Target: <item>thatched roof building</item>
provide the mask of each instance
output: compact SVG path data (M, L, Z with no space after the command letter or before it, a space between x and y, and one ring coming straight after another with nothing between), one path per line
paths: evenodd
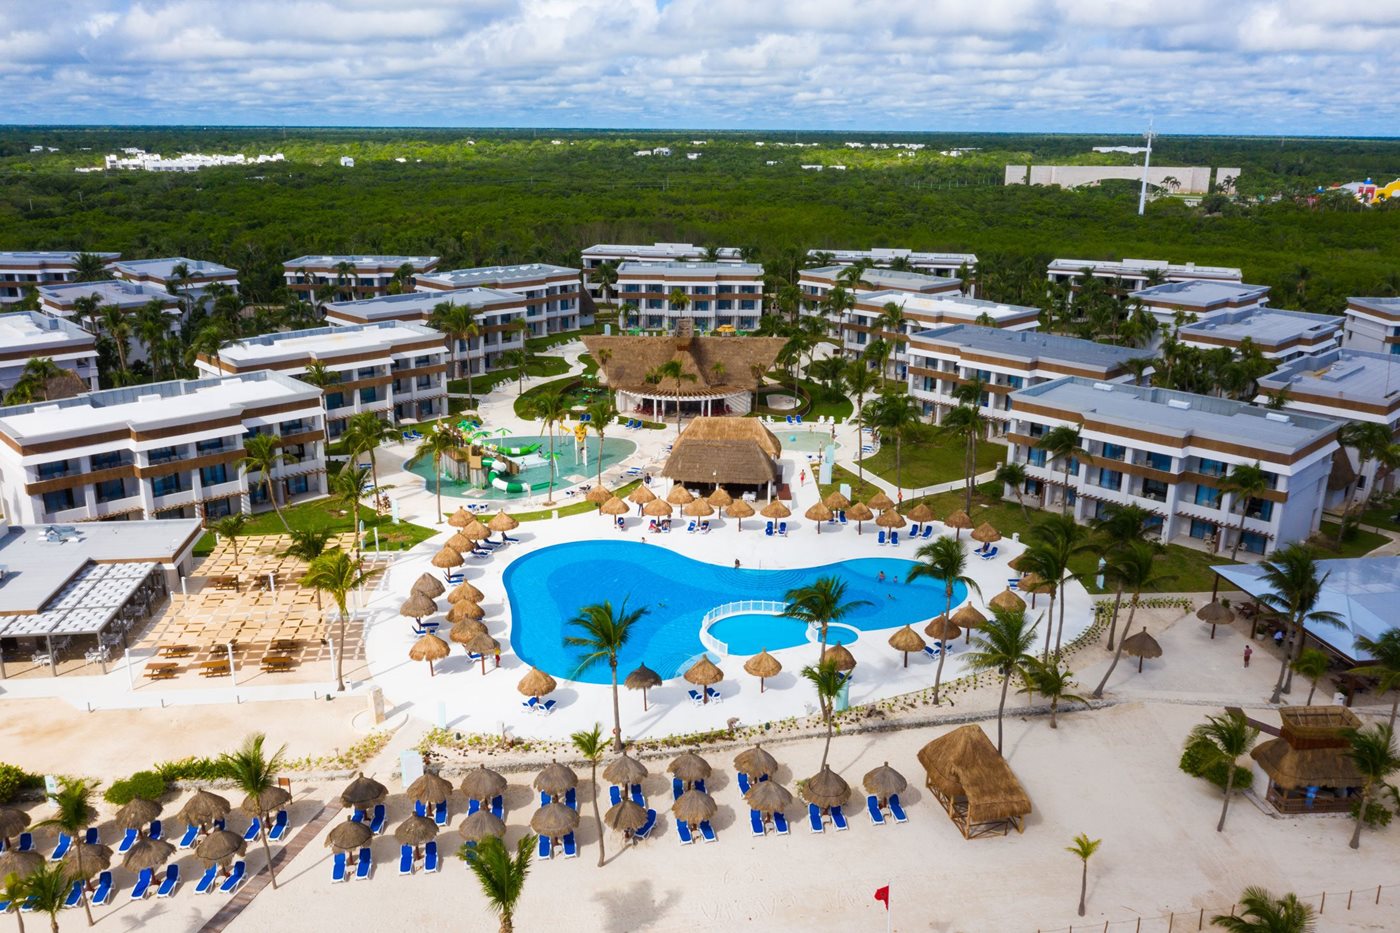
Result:
M1008 765L979 725L965 725L928 743L916 755L926 774L926 785L967 839L994 834L1005 835L1012 826L1019 832L1023 830L1023 818L1031 812L1031 802Z
M1279 710L1282 726L1280 737L1261 742L1250 753L1270 780L1265 798L1282 813L1325 813L1348 812L1359 797L1364 781L1348 754L1349 744L1345 730L1361 728L1361 722L1352 710L1344 706L1283 707Z
M780 441L756 418L698 417L688 423L674 444L672 451L661 471L661 475L688 486L766 487L782 477L778 461L782 451Z
M763 382L763 374L771 369L786 340L778 337L588 336L582 338L590 354L599 362L602 381L617 392L617 407L623 414L646 408L656 415L664 414L667 403L684 405L702 414L746 413L751 407L749 398ZM652 375L673 359L680 364L682 376L679 381L669 378L657 379Z

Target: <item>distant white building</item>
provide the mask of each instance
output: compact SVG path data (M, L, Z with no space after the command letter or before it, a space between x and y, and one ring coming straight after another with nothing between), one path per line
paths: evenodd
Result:
M1203 323L1222 313L1260 309L1267 304L1270 287L1211 280L1189 280L1170 282L1129 292L1129 298L1139 303L1155 318L1159 325L1175 326L1177 315L1181 314L1194 323Z
M879 267L889 266L897 261L906 261L914 271L942 277L960 277L975 274L977 263L977 255L970 253L935 252L917 251L905 248L889 248L878 247L869 249L811 249L807 255L824 263L847 266L860 262L867 262Z
M30 289L45 285L77 281L77 261L81 253L76 251L0 251L0 307L20 301ZM121 254L117 252L92 253L109 266L120 258Z
M342 167L355 167L355 161L353 157L345 156L341 156L339 159L339 165Z
M259 164L285 161L283 153L262 154L249 158L240 153L228 155L208 155L196 153L185 153L170 159L163 158L159 153L148 153L140 149L127 147L121 150L127 157L123 158L116 155L106 155L103 168L107 170L130 170L164 172L193 172L204 168L231 165Z
M289 260L283 264L285 287L305 300L312 300L317 289L326 285L334 285L341 296L364 297L387 294L396 273L405 266L411 267L415 276L436 269L440 257L432 256L381 255L308 255ZM413 287L411 278L403 284L405 290Z
M617 299L624 305L634 307L626 323L648 330L672 330L678 318L692 318L696 331L707 332L726 326L744 332L755 329L763 312L763 267L754 263L730 262L672 262L623 262L618 269ZM677 290L687 297L684 306L673 305L671 298Z
M951 324L976 324L988 327L1019 331L1037 329L1039 309L968 298L957 292L927 293L886 290L862 293L857 299L854 308L841 316L840 333L842 350L850 357L859 357L875 339L883 339L892 345L889 363L891 377L903 380L907 374L910 360L908 347L911 334L934 327ZM901 318L898 330L890 330L883 318L889 304L899 307Z
M239 286L237 270L217 263L180 257L118 261L111 265L112 273L116 278L131 282L146 283L196 299L202 298L212 284L218 283L225 285L236 292Z
M601 287L590 279L590 272L605 262L621 263L626 262L712 261L724 263L738 263L742 261L739 249L734 247L719 247L711 251L705 247L687 243L658 242L651 244L596 244L584 249L581 254L583 282L587 292L595 301L601 298Z
M1350 297L1345 312L1345 327L1344 344L1352 349L1395 354L1400 354L1400 297Z
M65 319L38 312L21 311L0 314L0 394L7 392L18 382L27 363L32 359L47 358L59 367L72 373L92 391L98 388L97 354L94 337L76 324Z
M687 159L692 161L697 160L702 157L702 153L696 152L687 152L686 155Z
M445 293L473 289L493 289L520 296L523 301L523 317L531 336L543 336L576 330L593 322L592 313L581 304L580 269L544 263L527 264L480 267L428 273L417 277L416 288L419 293Z
M1092 277L1114 283L1126 293L1145 288L1154 280L1164 283L1194 281L1242 283L1242 272L1239 268L1203 266L1193 263L1175 264L1159 260L1127 259L1121 260L1086 260L1067 258L1056 258L1048 266L1048 277L1051 282L1065 284L1077 291L1076 281L1086 273Z
M653 153L659 156L668 156L672 155L672 150L668 147L658 147L653 150Z

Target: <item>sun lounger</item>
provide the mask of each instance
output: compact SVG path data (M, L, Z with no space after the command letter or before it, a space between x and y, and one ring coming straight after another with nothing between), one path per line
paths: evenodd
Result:
M414 867L414 848L410 845L405 844L401 846L399 866L399 875L412 875Z
M17 850L21 852L30 851L34 850L33 835L31 832L22 832L19 836Z
M573 858L577 857L578 852L576 840L573 832L569 832L562 840L563 850L565 858Z
M350 820L356 822L363 822L366 817L366 811L359 808L355 808L352 813Z
M197 894L207 894L214 890L216 884L218 869L218 865L211 865L205 871L198 882L195 890Z
M647 821L632 835L637 839L644 839L648 837L656 822L656 811L653 809L647 809Z
M445 826L448 821L448 808L446 800L437 804L434 809L434 822L440 827Z
M897 546L899 543L899 534L897 530L890 530L889 543L893 546Z
M55 848L50 856L50 861L59 861L65 856L71 847L73 838L65 833L60 833Z
M622 796L620 788L616 785L609 785L609 797L612 806L618 806L622 801Z
M580 423L586 423L591 422L592 418L591 413L583 413L578 419Z
M255 815L252 819L243 836L244 842L250 842L259 838L261 827L261 819Z
M386 824L387 812L384 804L376 804L373 812L373 816L369 825L372 834L378 835L383 833Z
M722 703L723 698L719 691L707 686L703 689L705 689L710 701L714 703Z
M222 831L226 829L226 818L221 817L213 821L212 826L214 830Z
M332 878L332 883L340 883L345 881L347 876L347 855L343 852L336 852L333 857Z
M824 829L822 815L819 807L814 804L809 804L808 811L809 826L812 833L817 834L822 833Z
M684 785L680 778L673 777L672 782L672 788L673 800L678 800L685 790Z
M540 806L543 807L548 805L551 801L550 795L542 791L540 793Z
M794 424L794 418L791 414L786 417L786 423L790 425Z
M704 779L697 779L693 784L693 789L701 793L707 793L707 791Z
M735 773L737 774L737 782L742 795L746 795L750 789L751 785L749 777L745 772L740 771Z
M700 831L705 842L710 843L717 841L717 836L714 830L708 820L702 820L699 824Z
M481 809L481 805L479 801L475 799L471 799L468 803L467 812L467 816L471 816L480 811Z
M872 825L881 826L885 825L885 820L883 812L878 805L877 799L875 795L868 795L866 802L867 809Z
M268 838L272 841L282 841L286 836L289 826L289 817L287 811L284 809L278 811L274 819L273 825L269 832Z
M847 524L847 516L845 510L839 510L835 513L837 522L841 525Z
M849 826L840 805L835 805L830 808L833 823L837 831L845 831Z
M440 861L439 852L436 841L430 841L425 844L424 867L424 871L428 873L436 872L441 868Z
M688 689L687 693L693 704L698 706L702 704L702 698L699 692L693 689Z
M646 801L645 796L639 783L635 783L631 785L630 792L631 799L644 809L646 806Z
M757 810L750 808L750 822L752 835L756 837L766 835L766 828L761 813Z
M504 820L503 795L499 794L492 799L490 808L496 819Z
M908 820L900 802L897 794L892 794L889 799L889 807L896 823L904 823Z
M681 820L676 820L676 827L678 836L682 845L690 845L693 841L693 837L687 824Z
M165 898L171 896L178 887L180 882L179 869L178 864L171 864L167 866L165 875L158 888L157 893L157 898Z
M128 851L138 838L138 831L134 828L128 828L124 833L123 837L117 849L118 854L123 854Z
M527 711L534 711L539 704L539 700L538 697L532 696L521 702L521 707Z
M999 552L999 547L993 546L979 555L983 560L990 560L996 557Z
M931 523L924 526L921 536L920 534L921 539L927 539L932 536L934 529L933 525Z
M548 699L540 703L537 708L540 713L547 715L556 707L558 701L553 699Z
M198 836L199 829L195 824L189 823L186 828L178 843L178 848L183 849L187 849L193 846Z
M95 906L103 906L111 901L114 891L113 877L111 871L102 871L99 876L97 886L91 898L91 903Z
M31 894L23 903L20 908L21 911L27 913L33 912L37 903L37 898ZM8 901L4 903L8 909L9 903Z
M90 827L85 831L84 838L84 842L89 845L96 845L100 843L98 829L95 827ZM153 820L148 835L153 839L160 839L160 820Z
M698 523L695 519L690 520L686 529L686 533L693 533L696 531Z
M700 524L700 528L699 529L702 534L707 533L711 530L711 522L707 519L703 519Z
M83 881L74 881L64 902L64 908L72 908L78 906L81 901L83 886ZM0 904L0 913L4 913L10 902L4 902Z
M765 528L765 536L773 536L774 532L774 521L767 521Z
M803 424L803 420L801 415L797 415L795 418L795 423L799 425Z
M543 860L551 859L552 849L551 839L547 836L542 835L538 837L538 857Z
M571 808L577 809L577 799L576 788L571 787L567 789L565 796L565 805Z
M245 880L246 868L246 863L242 860L238 860L234 865L230 874L219 887L220 892L231 895L239 889Z
M922 650L923 654L935 661L939 656L940 650L934 646L926 645Z
M373 861L370 847L361 847L358 852L355 867L355 878L358 880L370 880L373 870Z
M882 546L887 544L887 532L883 529L878 532L877 544Z
M786 520L780 520L776 532L780 536L786 536L788 531L788 526Z

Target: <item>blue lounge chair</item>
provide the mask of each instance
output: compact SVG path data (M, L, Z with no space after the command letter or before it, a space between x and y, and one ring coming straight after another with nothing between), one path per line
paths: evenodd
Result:
M795 423L799 425L803 424L803 420L801 415L795 415Z
M222 817L215 820L212 825L214 830L222 831L226 829L226 819Z
M332 879L333 883L345 882L347 875L347 856L345 852L336 852L333 858Z
M683 821L677 819L676 824L677 832L681 845L690 845L693 841L693 837L687 824Z
M926 645L922 650L923 654L933 660L936 660L941 652L936 646Z
M78 906L81 901L83 885L83 881L74 881L64 902L64 908L72 908ZM0 905L0 913L3 913L8 906L8 901Z
M693 689L688 689L687 694L694 705L702 705L702 697L700 693Z
M774 522L770 520L771 521L767 521L765 528L765 536L773 536L774 532Z
M165 875L158 888L157 893L157 898L165 898L171 896L178 887L180 882L179 868L178 864L171 864L167 866Z
M882 546L887 544L887 535L886 531L882 529L878 532L877 544Z
M422 818L426 818L427 814L425 804L421 801L415 801L414 808L415 816Z
M412 875L414 867L414 849L412 845L403 844L401 848L399 866L399 871L400 875Z
M261 819L255 815L252 819L243 836L244 842L250 842L259 838L261 827Z
M653 809L647 809L647 821L632 835L637 839L646 839L656 823L656 811Z
M37 902L37 898L31 894L23 903L20 908L21 912L29 913L34 911ZM10 902L6 901L5 904L7 908Z
M98 831L96 827L90 827L85 831L84 838L84 842L89 845L97 845L100 841ZM151 823L152 833L151 838L155 839L159 838L160 823L158 819Z
M893 794L889 799L889 806L896 823L904 823L908 820L900 802L897 794Z
M274 819L274 823L269 833L269 840L281 842L285 838L289 828L289 818L287 810L283 809L278 811Z
M18 840L17 851L23 852L34 850L34 845L33 834L30 832L22 832L19 836Z
M742 795L747 795L751 786L749 777L746 772L737 771L737 782Z
M350 820L356 822L361 822L365 820L366 816L366 811L359 808L355 808L352 813Z
M424 857L424 872L437 872L441 866L438 847L436 841L430 841L425 844Z
M577 857L578 851L574 833L570 832L562 839L563 850L565 858L573 858Z
M387 812L384 804L376 804L373 812L373 816L369 825L371 830L372 834L377 835L382 834L386 826Z
M114 891L113 877L111 871L102 871L99 876L97 885L90 902L95 906L104 906L111 901Z
M178 843L178 848L187 849L193 846L198 836L199 829L195 824L189 823L186 828Z
M697 779L693 785L693 789L701 793L708 793L705 784L704 779Z
M808 812L809 824L812 833L819 834L824 831L822 816L820 809L816 804L809 804Z
M912 539L918 539L921 526L918 522L912 523L909 537Z
M760 812L754 809L750 809L750 820L752 835L756 837L766 835L766 828Z
M700 831L705 842L710 843L717 841L717 836L714 830L708 820L704 820L699 823Z
M786 423L790 425L794 424L794 418L791 414L786 417Z
M686 529L686 533L694 533L697 528L697 521L693 519L690 520Z
M538 837L538 857L543 860L547 860L551 858L552 854L552 843L548 836L542 835Z
M239 889L245 880L246 868L246 862L242 860L238 860L234 865L230 874L219 887L220 892L231 895Z
M576 788L571 787L567 789L565 797L565 805L571 808L577 809L577 799Z
M60 833L55 848L50 856L50 861L59 861L67 854L72 844L72 837L64 833Z
M502 820L504 819L503 795L497 794L491 802L491 811L496 818Z
M355 877L359 880L370 880L373 869L373 861L370 847L360 847L355 866Z
M117 849L118 854L123 854L128 851L138 838L138 830L133 828L126 829Z
M845 831L849 826L840 805L836 805L830 808L833 823L837 831Z
M622 796L620 788L616 785L609 785L609 797L612 806L618 806L622 801Z
M707 519L702 519L699 528L700 533L705 534L711 530L711 522Z
M776 532L780 536L786 536L788 529L787 522L784 520L780 520Z
M883 812L879 806L875 795L868 795L866 804L868 813L871 821L873 825L880 826L885 825L885 820Z
M480 800L472 799L468 801L467 815L469 816L473 815L481 810Z
M924 526L920 538L924 540L931 538L933 534L934 530L932 523L930 523Z
M996 546L992 546L980 555L985 560L990 560L996 557L999 552L999 548Z
M839 524L843 525L847 524L847 516L845 510L837 510L836 517Z
M448 806L446 800L440 802L435 806L434 813L434 821L439 827L447 825L448 820Z
M680 796L684 793L684 785L680 778L673 776L672 787L673 800L678 800Z
M539 697L532 696L527 699L522 701L521 705L524 710L529 711L534 711L539 704Z
M557 700L553 699L548 699L543 701L538 708L542 714L547 715L557 706Z
M591 422L592 415L588 413L583 413L579 418L579 423L586 423Z
M715 703L722 703L723 699L722 695L718 690L705 685L704 689L709 701Z
M540 806L543 807L548 805L551 801L550 795L542 791L540 793Z
M630 790L630 796L632 800L640 806L646 808L646 799L640 784L632 784Z
M890 534L889 543L893 546L897 546L899 543L899 532L896 530L890 530Z
M205 871L198 882L195 890L197 894L207 894L214 890L217 878L218 869L218 865L211 865Z
M470 862L475 860L476 856L476 842L472 840L468 840L465 844L465 852L464 856L466 861Z
M508 535L510 534L503 533L503 543L507 542L514 543L519 543L521 539Z
M148 831L148 837L154 840L161 840L163 831L162 824L159 818L151 821ZM94 827L88 830L88 842L91 844L97 844L97 831Z

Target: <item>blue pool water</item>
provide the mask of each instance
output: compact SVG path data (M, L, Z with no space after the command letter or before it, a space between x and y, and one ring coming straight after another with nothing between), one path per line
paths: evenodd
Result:
M807 625L799 620L778 616L755 613L731 616L716 621L709 629L711 635L726 646L731 654L745 656L756 654L763 650L779 650L797 646L809 642ZM857 639L857 633L841 625L828 627L828 644L849 644Z
M512 650L526 662L560 678L607 684L610 675L604 663L578 673L579 652L562 644L573 628L569 623L585 605L610 599L616 609L625 599L629 608L649 608L619 658L620 678L643 662L666 678L704 650L698 634L702 616L717 605L740 600L782 600L788 590L809 584L821 576L836 575L848 581L848 599L869 601L842 620L842 624L861 631L885 630L930 619L946 610L942 585L930 579L894 585L894 577L903 579L914 562L895 558L860 558L822 566L784 570L739 569L700 562L662 548L630 542L593 540L547 547L519 558L506 569L504 581L512 611ZM774 650L806 640L790 620L751 615L754 644ZM719 659L729 677L740 673L737 659ZM954 592L954 607L966 598L961 585ZM877 582L881 570L890 582Z
M558 435L555 440L555 487L561 488L583 481L594 481L598 474L597 458L599 448L597 435L591 431L586 438L586 462L577 455L573 436ZM444 493L458 495L471 490L473 499L492 499L524 498L531 493L512 493L444 479L441 486ZM607 471L635 451L636 443L623 438L605 437L603 444L603 472ZM549 482L550 470L547 461L526 468L510 478L532 485ZM540 454L549 450L548 436L519 435L491 440L505 447L519 447L541 442ZM431 458L425 458L409 467L410 471L424 479L430 493L437 487Z

